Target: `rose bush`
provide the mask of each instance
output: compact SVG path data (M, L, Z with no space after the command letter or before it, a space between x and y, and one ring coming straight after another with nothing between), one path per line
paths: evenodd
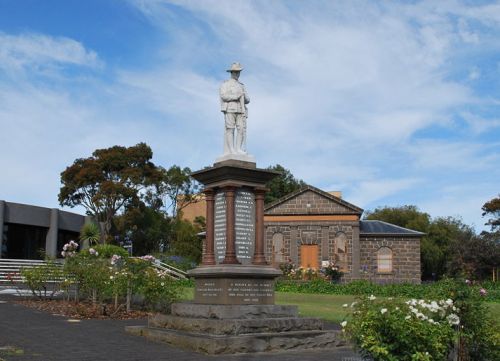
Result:
M346 335L360 350L363 355L371 358L375 361L413 361L446 360L447 356L452 348L457 335L455 331L460 322L457 310L452 300L429 301L413 299L407 302L397 299L378 299L372 295L368 297L363 297L351 305L351 316L341 324Z

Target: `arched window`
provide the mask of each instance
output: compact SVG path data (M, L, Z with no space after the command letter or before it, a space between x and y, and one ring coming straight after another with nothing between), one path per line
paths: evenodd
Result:
M390 248L386 247L381 247L377 252L377 272L379 273L383 273L392 272L393 268L392 267L392 251Z
M284 251L284 238L282 233L276 233L273 235L272 242L272 262L275 264L283 263L285 262Z
M341 271L347 271L347 237L345 233L341 232L339 232L335 237L335 252L337 263L337 265Z

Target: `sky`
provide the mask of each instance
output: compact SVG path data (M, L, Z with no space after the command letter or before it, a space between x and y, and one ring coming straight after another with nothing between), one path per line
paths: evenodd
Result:
M344 199L368 211L380 206L414 205L433 217L454 216L481 231L486 221L481 215L482 204L500 194L500 1L330 1L269 1L65 0L0 0L0 200L57 208L61 172L76 159L89 157L95 149L146 142L154 151L154 163L167 168L175 164L197 170L210 165L222 154L224 125L218 97L218 87L229 76L225 70L236 60L245 67L240 78L250 95L247 148L261 169L279 163L305 182L326 191L341 191ZM62 208L82 214L83 209Z

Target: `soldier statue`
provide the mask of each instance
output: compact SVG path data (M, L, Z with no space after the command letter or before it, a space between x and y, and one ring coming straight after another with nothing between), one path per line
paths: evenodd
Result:
M246 124L248 113L246 105L250 100L243 84L238 81L240 73L243 69L240 63L236 62L231 65L230 69L226 70L231 73L231 78L223 82L220 88L221 111L224 113L225 123L224 150L224 155L231 154L246 154Z

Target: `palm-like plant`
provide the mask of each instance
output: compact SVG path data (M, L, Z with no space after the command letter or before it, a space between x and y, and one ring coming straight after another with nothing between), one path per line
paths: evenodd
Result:
M79 237L82 242L82 243L86 242L90 245L96 244L100 241L101 233L99 227L96 223L91 222L89 223L85 223L81 229L80 232L80 237Z

